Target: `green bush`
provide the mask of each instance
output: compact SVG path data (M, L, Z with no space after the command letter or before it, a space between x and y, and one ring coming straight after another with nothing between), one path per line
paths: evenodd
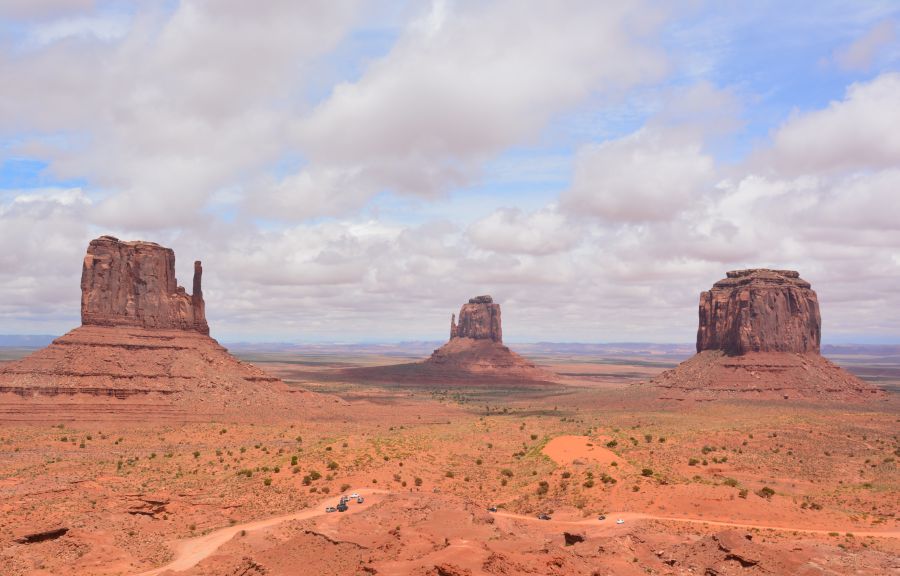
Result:
M774 494L775 496L775 492L771 487L765 486L755 493L761 497L766 499L770 499Z

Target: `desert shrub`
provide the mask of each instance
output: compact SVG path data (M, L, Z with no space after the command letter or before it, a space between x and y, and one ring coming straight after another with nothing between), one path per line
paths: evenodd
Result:
M318 471L314 470L310 470L309 472L309 476L313 481L318 480L322 477L320 473Z
M748 490L746 489L741 489L738 496L741 498L746 499L748 494Z
M723 482L723 484L731 487L735 487L738 485L738 481L736 479L730 478L726 478Z
M590 478L589 478L581 485L586 488L592 488L594 485L594 480Z
M326 486L327 487L322 487L320 491L325 494L327 494L330 492L330 488Z
M614 484L618 481L616 479L612 477L605 473L603 473L601 477L601 481L605 484Z
M612 440L608 442L607 441L606 446L609 448L613 448L617 446L618 445L617 440Z
M505 468L500 471L501 476L502 475L508 477L512 477L513 475L513 471L507 468Z
M641 488L637 485L635 485L632 487L632 491L634 492L638 492L640 489Z
M265 478L263 483L264 483L265 486L271 486L272 482L272 479L270 478Z
M345 492L349 490L351 486L350 484L342 484L340 488L341 493L342 492Z
M396 473L392 475L394 480L395 481L399 482L401 479L401 475Z
M476 465L482 465L483 462L481 458L479 458L475 460Z
M770 499L774 494L775 496L775 492L771 487L765 486L755 493L761 497L766 499Z
M642 476L647 477L651 477L653 474L653 470L648 468L643 468L641 472Z
M567 471L566 471L561 474L561 475L563 479L567 479L571 477L571 472Z
M645 434L645 436L644 437L646 442L648 443L652 442L652 438L653 438L651 434Z
M530 436L531 440L537 440L538 436L537 434L531 434Z
M699 462L699 460L695 458L690 458L688 462L688 465L691 466L696 466Z
M310 475L305 475L302 479L302 483L304 486L308 486L312 483L312 479Z
M199 458L200 454L200 452L198 451L194 451L193 454L194 458L197 459Z
M298 457L295 455L291 457L291 466L296 466L298 463Z
M506 478L502 478L501 481L501 486L505 486L508 484L508 480Z
M445 473L445 477L450 478L454 478L454 472L451 470L447 470Z
M416 477L414 480L415 487L416 486L421 486L423 482L423 481L420 477Z
M537 488L536 493L539 495L543 495L547 493L549 489L549 483L546 481L540 481Z
M339 467L338 463L334 461L329 461L327 468L330 470L337 470Z

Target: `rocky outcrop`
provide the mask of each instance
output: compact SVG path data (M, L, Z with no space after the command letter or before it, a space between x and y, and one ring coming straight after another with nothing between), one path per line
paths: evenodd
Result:
M817 297L811 286L794 271L763 269L729 271L726 278L715 283L711 290L701 293L697 339L697 354L674 369L663 372L650 383L660 390L662 399L708 401L723 397L770 399L812 399L838 401L883 397L883 392L840 368L820 355L821 322Z
M83 264L81 284L82 292L81 313L83 325L110 326L135 326L145 328L191 330L205 334L209 333L201 287L202 267L199 261L194 264L193 294L188 294L176 281L174 251L151 242L123 242L112 236L103 236L90 242Z
M0 365L0 420L37 421L62 418L104 420L174 420L247 419L276 416L293 417L321 399L313 393L293 394L283 382L252 365L237 360L209 335L202 292L202 266L195 262L192 295L175 283L173 250L148 242L123 242L108 235L91 241L85 258L81 283L83 325L54 340L52 344L22 359Z
M715 283L711 290L700 293L699 326L697 336L697 351L720 350L730 355L740 355L752 352L778 352L819 353L821 322L817 297L809 283L801 279L796 271L761 269L729 271L726 278Z
M473 297L460 309L459 316L451 315L450 340L438 349L425 361L391 366L370 367L344 370L341 375L361 380L384 382L407 382L419 385L445 385L449 384L498 386L508 384L553 384L557 379L554 375L538 367L503 345L500 305L494 302L490 295Z
M499 304L493 302L492 296L484 295L472 298L462 306L459 315L459 322L457 323L454 316L451 321L451 338L460 338L485 339L500 343L502 339L501 314Z

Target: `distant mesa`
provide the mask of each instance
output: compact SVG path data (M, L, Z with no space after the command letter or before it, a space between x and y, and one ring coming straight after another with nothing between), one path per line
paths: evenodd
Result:
M450 339L423 362L344 370L343 375L364 380L436 385L440 384L463 385L495 385L507 383L554 383L558 377L534 365L502 344L502 326L500 306L489 294L472 298L461 307L458 315L451 316Z
M461 307L458 325L454 314L451 319L450 338L469 338L479 340L484 339L502 343L501 313L499 304L494 303L490 294L472 298Z
M246 418L296 410L300 394L292 394L284 383L253 366L239 361L210 337L202 291L202 265L195 261L192 295L176 283L174 251L151 242L123 242L109 235L90 241L82 270L81 326L54 340L51 345L17 361L0 366L0 418L5 420L78 419L138 419L209 420L228 415Z
M817 295L797 271L765 269L729 271L726 278L715 283L711 290L702 292L700 297L696 355L654 379L651 384L667 391L664 397L678 399L692 398L701 400L727 396L789 399L810 398L852 399L877 395L881 392L820 356L821 322Z

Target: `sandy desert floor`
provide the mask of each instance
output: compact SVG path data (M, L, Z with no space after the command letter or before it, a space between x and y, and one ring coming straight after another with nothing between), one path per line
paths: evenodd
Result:
M331 369L373 362L367 357L317 359L272 355L259 365L294 385L334 396L313 418L273 422L174 423L42 421L0 424L0 565L8 575L131 574L252 575L277 574L900 574L900 436L900 397L893 393L877 403L820 406L795 402L664 402L636 383L667 367L665 362L639 358L611 363L567 357L540 357L541 366L565 375L563 386L498 390L482 387L416 388L355 383L325 377ZM351 502L348 512L324 512L343 493L364 495L364 503Z

